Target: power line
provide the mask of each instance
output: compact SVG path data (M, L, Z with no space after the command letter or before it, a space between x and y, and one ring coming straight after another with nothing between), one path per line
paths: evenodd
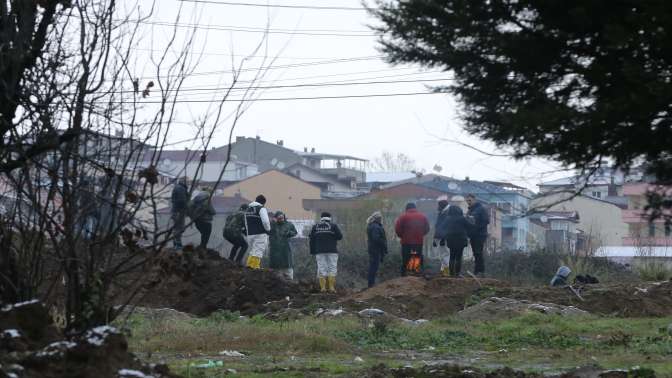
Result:
M368 56L345 57L347 58L333 56L331 57L306 57L284 56L260 55L255 55L251 56L246 54L234 54L223 52L207 52L187 51L188 55L218 56L235 57L239 57L251 59L264 59L299 60L320 61L342 59L352 59L369 58L374 56ZM157 49L147 48L133 47L134 50L144 51L163 54L167 50L163 49ZM182 53L170 48L169 52L176 54L180 54ZM384 55L383 55L376 56L383 59Z
M208 0L179 0L180 2L199 3L220 5L233 6L259 7L268 8L282 8L297 9L320 10L331 10L354 11L362 11L367 10L367 8L361 7L327 6L315 6L287 4L282 5L280 4L264 4L241 2L220 1Z
M377 35L363 30L345 30L323 29L299 29L295 30L289 29L265 28L259 27L249 27L230 25L208 25L186 24L175 23L163 21L144 21L136 20L135 22L144 24L171 27L175 27L202 30L228 31L254 33L275 34L300 35L317 36L361 37L373 37Z
M339 86L381 85L391 84L416 83L447 81L451 81L455 78L439 78L435 79L397 80L358 82L334 82L312 83L307 83L284 85L263 85L237 88L225 87L194 88L172 89L163 92L178 92L182 93L187 92L203 92L218 91L222 90L226 91L231 90L247 90L270 89L299 88L317 88ZM122 90L115 93L134 93L134 90Z
M307 67L308 66L326 65L340 63L347 63L360 61L375 60L380 58L380 56L368 56L370 57L349 58L337 59L321 61L290 64L264 67L244 68L237 70L227 70L207 71L190 73L186 76L207 76L217 74L246 72L251 71L263 71L287 68ZM156 78L156 76L152 76L150 77L144 76L139 79L151 79ZM162 75L158 77L162 78L166 78L171 76Z
M308 100L350 99L361 98L399 97L404 96L430 95L437 94L446 94L441 92L408 92L406 93L394 93L376 94L354 95L321 96L303 97L288 97L268 98L246 99L227 99L222 102L247 102L270 101L285 101ZM223 101L221 99L199 100L168 100L164 103L174 104L172 103L219 103ZM139 101L137 105L148 104L163 104L165 101ZM120 104L129 102L113 101L114 102L100 100L100 102L111 103L115 103Z

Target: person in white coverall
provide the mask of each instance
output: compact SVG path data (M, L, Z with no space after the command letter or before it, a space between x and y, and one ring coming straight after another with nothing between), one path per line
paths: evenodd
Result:
M269 234L271 230L271 225L267 209L265 208L266 198L262 195L258 195L254 202L250 203L245 214L246 237L249 248L249 256L247 262L247 267L253 269L261 269L261 261L269 244Z
M321 292L326 292L327 290L332 293L336 293L336 283L338 256L337 242L343 238L343 236L338 226L334 223L332 223L331 214L327 212L322 212L320 222L312 227L309 238L310 253L316 257L317 267L317 274Z

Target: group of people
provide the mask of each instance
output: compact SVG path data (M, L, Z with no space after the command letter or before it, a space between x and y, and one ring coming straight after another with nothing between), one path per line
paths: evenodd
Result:
M270 251L270 267L292 281L294 264L290 241L298 232L282 211L269 212L266 207L266 198L259 194L252 203L241 205L239 209L227 217L223 231L224 238L232 245L228 259L242 266L245 253L250 250L245 265L251 269L260 269L266 249ZM464 248L470 243L475 260L474 275L482 275L485 269L483 251L488 234L489 215L484 206L476 200L474 194L466 197L468 211L466 217L459 206L450 204L447 200L438 200L438 213L432 247L443 249L441 272L445 276L460 277ZM181 238L185 227L186 217L190 218L200 233L201 237L199 247L206 248L212 232L212 222L215 211L210 201L211 191L203 189L190 200L185 180L181 180L174 188L172 194L172 209L174 244L175 249L182 249ZM317 276L321 292L335 292L338 261L338 241L343 238L343 234L328 212L322 212L319 222L312 226L309 236L310 254L316 257ZM408 203L404 212L395 222L395 232L401 243L402 260L400 274L404 276L411 272L421 273L423 265L423 243L430 229L428 218L417 209L415 203ZM369 258L368 287L374 286L379 268L388 252L388 242L381 212L376 211L367 220L367 243Z
M486 209L476 198L473 194L469 194L466 199L468 210L466 217L461 207L451 204L446 200L438 200L438 213L432 247L443 249L441 264L441 271L444 276L461 277L461 271L464 249L470 243L475 262L474 275L481 276L485 273L484 248L488 233L489 215ZM414 203L408 203L404 212L395 222L395 233L400 239L402 256L401 275L405 276L411 271L420 272L424 263L423 248L424 239L430 231L429 221L426 216L419 211ZM377 272L382 261L387 253L387 239L385 230L382 224L383 218L381 212L374 212L367 220L367 229L369 262L368 283L369 287L374 286Z

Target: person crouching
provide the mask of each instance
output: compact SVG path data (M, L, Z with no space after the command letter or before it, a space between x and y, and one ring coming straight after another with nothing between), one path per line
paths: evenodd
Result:
M321 292L326 292L327 290L332 293L336 293L336 283L338 256L337 242L344 237L336 224L332 223L331 214L327 212L323 212L319 223L315 224L312 228L309 237L310 253L316 257L317 267L317 274Z

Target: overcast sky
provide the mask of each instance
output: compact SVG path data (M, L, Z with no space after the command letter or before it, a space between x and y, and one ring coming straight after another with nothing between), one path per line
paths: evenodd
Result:
M244 57L249 56L264 37L260 29L270 28L262 49L243 65L246 70L240 80L251 80L256 68L263 64L271 66L258 86L278 86L282 88L266 88L256 96L261 99L305 98L297 100L262 100L254 102L236 126L235 135L258 136L267 141L284 140L285 146L296 149L314 148L319 152L353 155L371 160L385 151L406 153L417 162L418 167L431 172L435 164L443 167L442 174L462 179L468 175L471 179L512 181L535 190L539 182L565 175L548 173L558 169L557 165L544 160L517 161L507 158L492 157L442 139L453 139L491 153L500 153L489 143L467 135L458 116L458 105L449 95L437 94L395 96L399 94L427 93L427 86L450 82L450 73L407 66L390 66L382 60L374 35L366 26L375 22L363 9L308 9L291 7L298 6L361 8L359 0L230 0L213 0L201 3L172 0L158 0L150 20L142 25L143 40L139 47L139 55L164 48L179 13L178 43L193 32L189 25L198 25L192 63L197 64L194 75L183 86L189 88L223 88L215 91L185 91L178 97L182 100L210 100L221 95L230 82L232 64L239 65ZM182 103L178 109L177 121L188 122L204 115L208 109L208 103ZM185 123L171 131L170 140L174 143L192 138L195 130ZM214 146L226 145L230 123L221 122L215 134ZM136 69L141 77L149 75L149 65L138 59ZM242 6L230 3L290 5L290 8ZM304 99L308 97L365 96L384 95L390 97L364 97L329 99ZM139 0L140 7L146 13L152 4L152 0ZM199 147L199 142L190 141L174 147Z

